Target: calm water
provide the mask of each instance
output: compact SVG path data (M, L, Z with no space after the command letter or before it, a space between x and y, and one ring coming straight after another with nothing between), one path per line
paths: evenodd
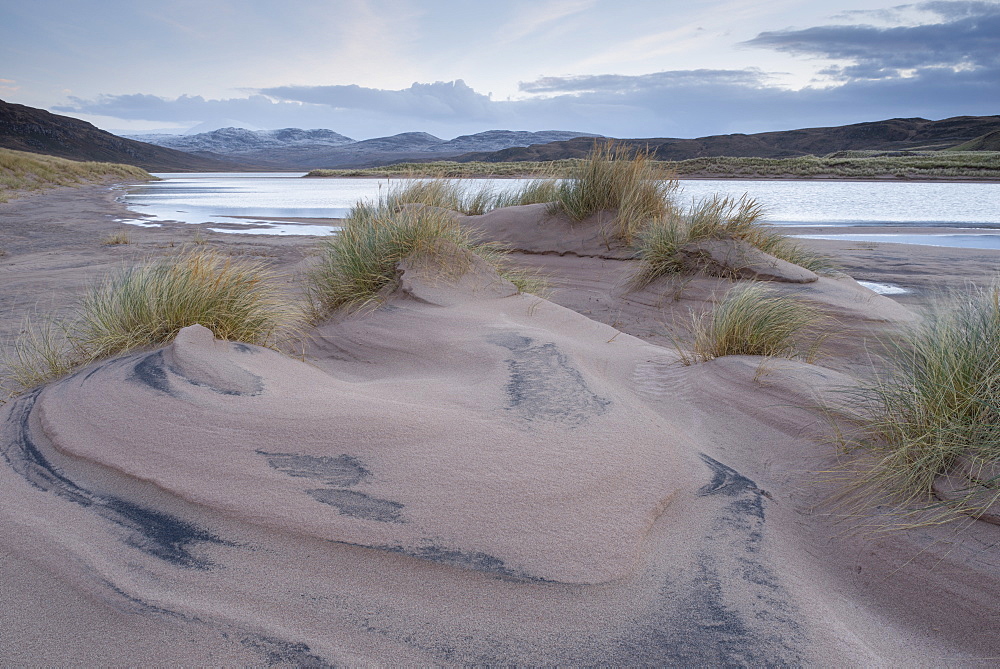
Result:
M937 236L931 243L949 246L971 245L981 248L1000 248L1000 183L946 183L698 180L681 182L678 200L685 204L715 194L738 196L747 194L766 206L768 221L777 225L841 226L852 225L887 226L937 226L957 228L955 235ZM132 187L122 197L131 210L146 216L125 222L141 225L155 225L162 220L222 225L218 231L260 234L328 234L336 229L332 226L280 221L281 218L342 218L356 201L377 199L391 184L385 179L304 179L300 173L199 173L195 174L156 174L164 180ZM919 242L920 237L870 235L869 241ZM498 190L517 187L519 180L486 180ZM485 180L475 180L475 187Z

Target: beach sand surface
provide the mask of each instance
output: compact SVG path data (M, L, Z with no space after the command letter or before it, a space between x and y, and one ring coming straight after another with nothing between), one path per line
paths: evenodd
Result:
M892 519L889 508L851 510L835 502L850 474L831 438L834 428L850 429L848 391L870 375L879 338L915 322L934 290L991 281L1000 252L812 240L804 243L835 255L845 273L802 283L770 283L811 301L827 314L831 334L814 362L735 355L686 366L676 345L691 314L705 312L738 282L704 274L630 289L634 260L601 240L599 219L576 227L547 226L538 207L460 219L486 236L516 244L515 263L547 273L553 286L546 297L522 294L474 255L446 245L399 263L399 282L376 309L331 317L284 353L218 338L201 326L188 327L168 346L104 361L8 400L0 409L1 660L10 665L180 664L312 666L374 664L857 665L992 664L1000 654L1000 526L976 520L881 533L871 528ZM129 229L131 244L103 244L125 213L106 186L56 190L0 205L0 343L8 350L25 317L70 313L90 281L122 265L202 247L271 264L290 297L296 295L315 253L316 239L223 234L184 224ZM895 284L909 291L898 296L876 295L854 279Z

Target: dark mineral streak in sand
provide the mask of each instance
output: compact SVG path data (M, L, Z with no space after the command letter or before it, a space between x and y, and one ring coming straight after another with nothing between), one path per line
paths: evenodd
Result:
M506 388L508 409L516 412L523 420L530 421L538 420L563 424L573 428L582 425L592 417L605 413L611 404L610 400L599 396L591 391L579 370L574 367L568 357L559 350L554 343L535 344L531 338L513 333L498 333L490 337L489 341L510 351L512 355L508 360L509 378Z
M764 499L769 497L755 482L707 455L699 454L712 473L712 479L696 493L703 498L720 497L727 500L715 515L711 533L704 537L695 557L695 572L684 581L665 576L657 607L621 640L623 656L616 659L627 664L653 664L671 666L799 666L807 662L799 651L805 635L795 607L773 570L764 562L761 554L765 517Z
M90 509L127 531L125 543L179 567L207 569L214 565L210 561L193 554L190 549L199 543L232 544L175 516L141 506L115 496L97 494L80 486L61 472L49 462L33 438L30 422L31 412L41 390L38 389L15 400L0 433L0 445L4 458L10 467L34 487Z
M346 490L371 477L371 472L356 458L346 454L334 457L326 456L317 456L289 453L274 453L258 450L258 454L265 456L270 466L292 477L307 478L323 481L328 487L304 491L319 502L336 508L341 514L361 519L381 522L406 523L401 514L404 504L395 501L376 498L357 491Z

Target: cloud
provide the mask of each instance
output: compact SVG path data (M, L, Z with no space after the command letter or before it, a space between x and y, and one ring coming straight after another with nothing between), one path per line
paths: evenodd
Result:
M835 25L762 33L743 45L773 49L790 54L812 56L851 62L851 65L829 68L825 72L847 79L887 79L905 76L930 68L950 68L954 70L985 69L1000 73L1000 4L989 2L960 2L926 2L894 8L895 13L878 12L879 18L901 17L905 10L925 12L937 18L937 22L891 27L878 27L871 25Z
M314 86L287 86L262 89L260 93L285 101L292 101L326 105L333 108L360 111L377 111L381 113L405 115L430 119L452 119L485 120L492 118L490 100L488 96L476 92L461 80L450 82L438 82L427 84L415 83L403 90L387 90L361 87L356 85Z
M519 90L526 93L539 94L570 93L574 94L585 93L623 94L686 87L699 87L735 86L756 88L764 85L769 76L759 70L754 69L740 70L700 70L667 71L635 76L615 75L589 75L562 77L544 77L531 82L519 82Z
M852 13L863 23L761 33L745 44L800 55L825 58L834 62L822 71L835 77L835 84L791 90L777 85L771 74L755 69L669 70L636 75L598 74L541 77L519 83L520 100L494 100L460 80L415 84L403 89L386 89L354 85L278 86L260 89L242 98L211 99L191 95L170 99L149 95L102 96L94 100L70 98L70 104L56 110L154 122L220 127L237 119L248 126L329 128L358 139L419 130L446 137L498 128L521 130L571 130L623 137L690 137L737 132L746 133L861 122L904 116L937 119L954 116L996 114L1000 104L1000 2L930 1L869 13ZM553 16L579 6L570 2L547 5ZM876 18L890 23L880 28L863 22ZM920 19L915 25L898 25L916 16Z

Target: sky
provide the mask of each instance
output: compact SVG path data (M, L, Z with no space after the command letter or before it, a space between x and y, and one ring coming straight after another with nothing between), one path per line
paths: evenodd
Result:
M691 137L838 125L894 118L1000 114L1000 0L933 0L904 4L874 0L281 0L0 0L0 99L82 119L117 134L200 132L230 126L254 129L327 128L358 140L420 130L445 139L492 129L577 131L617 137Z

